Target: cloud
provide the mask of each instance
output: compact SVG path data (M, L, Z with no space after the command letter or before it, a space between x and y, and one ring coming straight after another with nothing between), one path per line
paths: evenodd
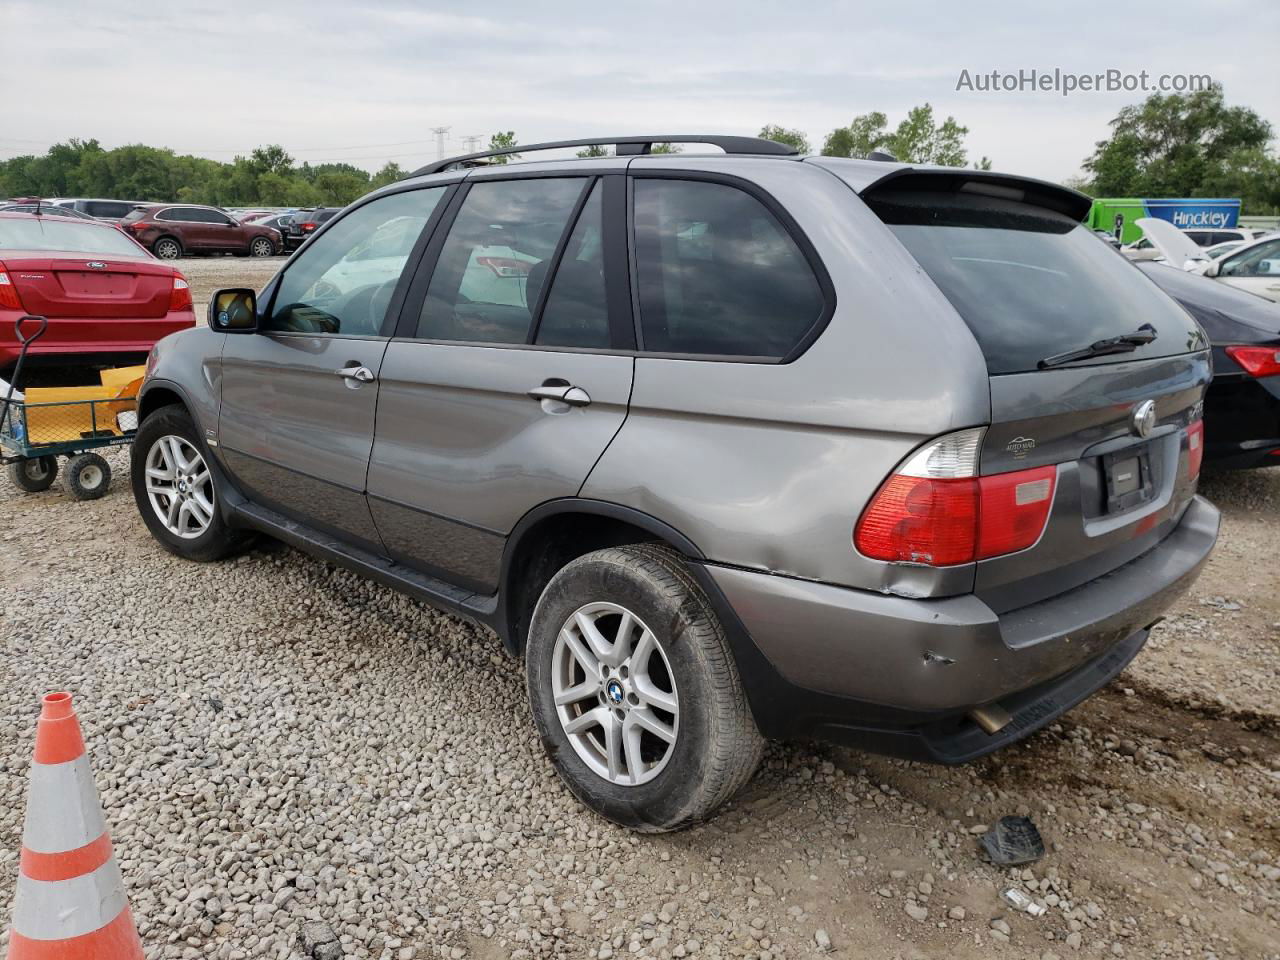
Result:
M1280 33L1280 6L1228 0L1209 9L1194 0L1167 0L1159 10L1093 2L1019 8L986 0L959 5L888 2L779 4L762 0L617 4L491 0L482 7L458 2L350 4L336 0L233 0L145 5L114 0L11 0L7 20L41 42L9 41L0 74L6 94L0 157L38 151L68 137L95 137L108 146L140 141L227 160L262 143L281 143L301 160L347 159L373 169L390 158L408 164L435 156L431 127L450 126L448 150L461 152L464 138L512 128L523 142L640 131L753 133L765 122L800 128L815 142L857 114L879 109L894 122L925 100L970 128L969 154L991 156L997 168L1060 180L1075 173L1120 107L1142 97L1132 94L981 94L955 90L959 72L1039 68L1087 72L1108 69L1209 73L1225 84L1228 99L1279 121L1280 89L1262 81Z

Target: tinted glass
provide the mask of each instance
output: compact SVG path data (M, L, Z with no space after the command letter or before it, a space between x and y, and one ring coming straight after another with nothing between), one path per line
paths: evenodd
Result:
M1049 211L1015 202L950 193L902 193L869 202L957 310L976 337L992 374L1035 370L1042 358L1088 346L1096 340L1132 333L1147 322L1156 328L1158 339L1134 351L1085 362L1115 363L1200 350L1201 334L1191 319L1120 255L1095 241L1086 227Z
M390 299L416 240L446 189L441 187L393 194L379 198L352 211L321 236L314 238L305 250L285 271L275 297L273 312L264 328L270 330L358 336L379 335Z
M419 338L458 341L526 343L532 312L552 255L587 181L575 178L477 182L471 188L451 228L430 282L416 333Z
M130 211L132 204L125 202L99 201L90 201L85 204L85 211L94 217L113 218L121 218Z
M142 250L114 226L86 221L59 220L34 217L0 219L0 249L55 251L77 253L110 254L120 256L139 257L146 256Z
M610 339L603 262L602 185L597 183L581 213L554 276L535 339L538 344L577 347L609 347ZM538 291L528 290L531 306L536 304Z
M156 220L191 222L198 222L197 211L190 208L183 208L175 207L160 211L155 216Z
M782 358L794 349L823 313L824 302L816 277L795 241L760 201L736 187L707 182L658 179L635 180L635 235L643 338L645 351Z
M1207 245L1210 241L1212 234L1206 231L1185 231L1187 237L1198 245L1203 246Z
M140 208L138 209L132 209L122 218L122 222L127 223L139 220L146 216L149 211L145 208Z

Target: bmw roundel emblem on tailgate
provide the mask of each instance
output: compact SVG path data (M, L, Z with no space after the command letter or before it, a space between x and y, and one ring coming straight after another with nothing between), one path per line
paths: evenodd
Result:
M1145 400L1135 406L1131 418L1131 428L1134 434L1144 438L1150 435L1156 423L1156 406L1154 400Z
M86 263L86 266L92 269L104 269L108 266L105 262L99 261L90 261Z

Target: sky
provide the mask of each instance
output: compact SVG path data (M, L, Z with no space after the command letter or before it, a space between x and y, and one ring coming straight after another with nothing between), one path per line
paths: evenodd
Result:
M912 106L926 102L967 127L970 159L988 156L997 170L1059 180L1075 176L1119 109L1146 96L1128 92L986 92L956 89L962 73L1038 71L1208 74L1224 85L1227 102L1251 107L1280 129L1280 4L1253 0L1040 3L816 2L653 0L644 3L537 0L427 3L319 0L166 0L0 0L7 41L0 67L0 158L42 151L59 140L96 138L106 147L139 142L227 161L265 143L280 143L300 162L348 161L372 170L392 159L408 169L437 155L432 127L447 126L446 155L466 152L466 137L513 129L521 142L634 133L756 133L766 122L801 129L813 144L857 115L879 109L895 125Z

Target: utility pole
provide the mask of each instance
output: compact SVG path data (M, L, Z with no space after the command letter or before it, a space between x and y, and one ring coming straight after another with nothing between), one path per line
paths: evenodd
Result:
M469 135L463 138L465 145L465 153L471 153L478 152L479 144L483 135Z
M444 159L445 153L445 137L451 128L447 126L432 127L431 132L435 135L437 148L437 159Z

